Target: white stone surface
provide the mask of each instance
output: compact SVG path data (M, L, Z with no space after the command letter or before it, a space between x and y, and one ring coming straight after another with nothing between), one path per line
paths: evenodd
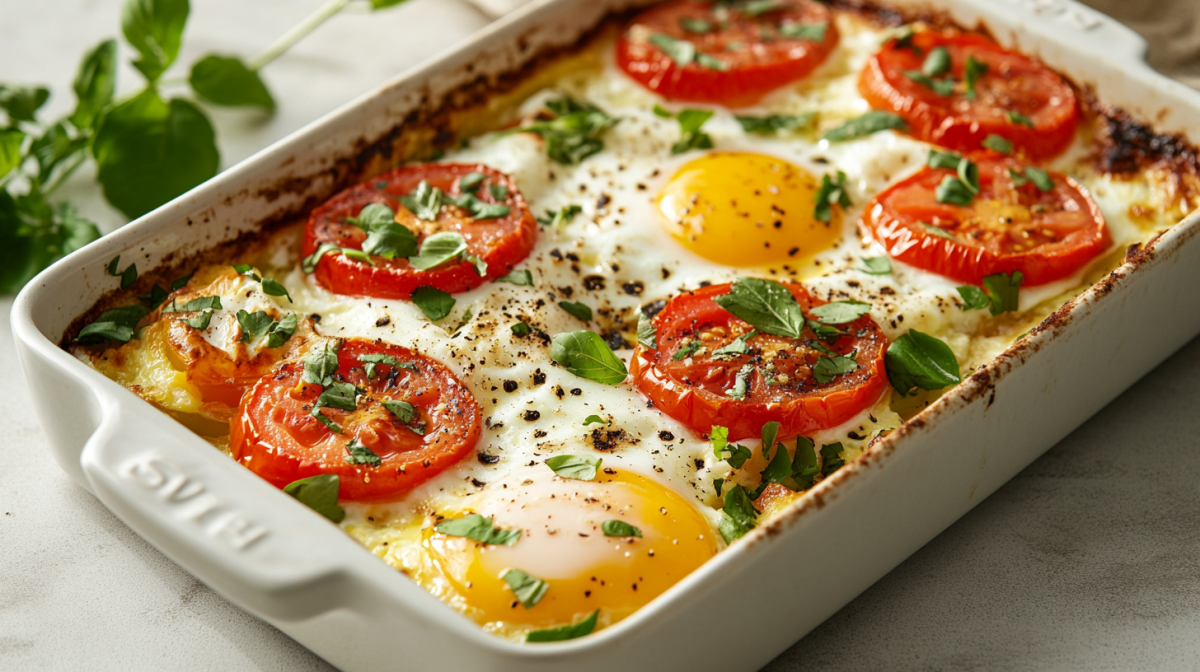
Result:
M832 669L1196 669L1200 657L1200 450L1196 450L1200 419L1200 347L1192 343L943 534L768 666L767 670ZM9 327L10 297L0 304L0 670L327 670L331 667L276 630L223 600L139 538L57 469L48 454L19 370ZM254 112L216 112L224 166L231 165L487 24L487 18L462 0L414 0L408 5L379 14L351 13L340 15L264 72L281 108L270 120ZM52 114L69 108L69 85L82 49L119 32L119 0L6 0L0 4L0 82L50 82L58 94L51 102ZM250 55L320 5L322 0L195 0L181 63L213 50ZM122 222L83 174L64 192L108 229ZM132 91L138 74L123 65L121 91Z

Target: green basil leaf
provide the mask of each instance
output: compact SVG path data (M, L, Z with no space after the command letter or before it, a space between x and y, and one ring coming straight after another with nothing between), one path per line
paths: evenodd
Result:
M1013 150L1013 143L1000 135L994 134L989 134L981 143L983 147L1004 154L1011 154Z
M824 476L828 476L838 469L844 466L845 462L841 454L843 448L842 443L838 442L833 444L823 445L820 451L823 465L821 471Z
M507 186L502 184L493 184L488 187L489 194L497 201L503 201L507 199L509 195ZM504 214L508 214L506 206Z
M522 269L523 270L515 270L506 275L496 278L495 282L503 282L521 286L532 286L533 284L531 271Z
M444 196L444 200L465 210L472 217L476 219L490 219L508 215L511 211L509 206L499 203L487 203L468 193L457 197ZM493 187L506 188L501 185L489 185Z
M852 352L849 356L835 355L820 357L812 370L814 378L822 385L830 382L834 377L855 371L858 367L855 354Z
M801 488L807 488L812 486L815 475L821 471L817 465L815 446L812 440L799 435L796 439L796 446L792 466L793 478Z
M324 388L317 400L317 405L323 407L330 407L349 412L356 410L357 388L352 383L333 382Z
M738 539L746 535L752 528L746 527L723 512L718 522L718 530L726 544L731 544Z
M957 170L959 164L963 158L961 154L953 152L945 152L934 149L931 149L928 156L926 165L935 169L944 169Z
M841 142L863 137L888 129L902 130L907 128L907 123L899 116L893 113L876 110L872 110L856 118L848 121L824 134L823 139L833 142Z
M1023 274L1019 271L1015 271L1010 274L1006 273L995 274L984 277L983 284L990 302L990 312L994 317L1004 312L1014 312L1018 311L1019 295L1019 289L1023 279Z
M1014 111L1007 111L1006 116L1009 122L1014 124L1026 126L1031 129L1035 127L1033 122L1029 117Z
M921 225L926 233L953 241L957 242L961 242L958 238L946 230L936 226L920 221L917 223ZM945 179L955 179L949 177Z
M174 280L171 285L171 292L182 288L186 286L192 276L190 275L183 276Z
M647 316L644 312L639 310L638 313L638 325L637 338L639 343L645 347L653 349L657 349L657 334L651 318Z
M532 631L527 634L525 640L528 643L543 642L564 641L582 637L593 633L599 612L598 608L586 618L578 623L554 628Z
M946 176L936 189L935 196L936 202L962 206L969 206L973 200L975 195L964 182L956 176Z
M532 328L523 321L512 324L510 328L513 334L517 336L525 336L532 333Z
M601 526L604 535L608 537L643 537L642 532L638 528L623 521L614 519L603 522Z
M421 243L418 254L409 258L410 265L414 268L425 270L431 269L453 260L460 259L467 250L466 242L462 235L456 232L446 231L441 231L426 237Z
M593 332L584 330L557 334L553 338L550 353L551 359L576 376L607 385L617 385L624 381L628 374L625 364L616 356L602 338Z
M557 212L553 211L547 210L544 216L538 217L536 221L545 226L551 226L558 229L573 220L575 216L582 212L582 207L572 204L561 208Z
M977 80L989 70L989 65L975 59L973 55L968 55L964 71L964 77L965 89L964 96L968 99L973 99L977 96L975 88Z
M939 96L949 96L953 94L955 90L955 81L952 79L932 79L919 71L913 70L905 70L902 74L909 79L931 90Z
M334 474L322 474L297 480L284 487L283 491L334 523L340 523L345 517L345 510L337 504L340 485L339 477Z
M422 286L413 291L411 295L411 300L429 320L434 321L440 320L449 315L457 301L448 293L431 286Z
M807 40L820 43L824 42L828 28L828 23L822 22L820 23L807 24L797 23L784 23L779 26L779 34L784 37L792 39Z
M348 258L373 267L375 263L371 261L369 255L363 251L350 248L342 248L333 243L327 243L321 244L315 252L302 260L301 264L301 268L304 273L309 274L314 272L318 263L322 257L328 253L338 253Z
M830 222L832 217L832 205L840 205L843 209L852 205L846 190L845 175L840 169L836 175L836 181L827 174L822 176L822 183L816 195L813 217L819 221Z
M241 341L248 342L252 339L266 334L269 329L275 320L266 312L258 311L251 313L244 310L239 310L236 315L236 318L242 331Z
M102 42L84 55L73 84L73 89L77 101L75 109L70 117L71 123L78 129L90 129L101 112L111 104L115 92L117 61L117 43L115 39L109 39Z
M743 485L733 485L725 495L723 501L723 512L747 530L755 528L756 520L760 512L754 507L750 494Z
M713 31L713 24L707 20L689 17L684 17L679 20L680 27L688 32L696 34L706 34Z
M980 190L979 179L979 173L977 165L964 156L959 162L956 168L956 172L960 180L972 194L978 194Z
M764 333L795 338L800 338L806 322L799 306L790 290L778 283L770 280L743 277L736 280L728 294L715 297L715 302L730 313L748 323L756 330Z
M267 348L278 348L288 341L294 333L298 325L298 319L296 313L289 313L280 320L272 324L268 332Z
M601 138L606 131L619 121L596 108L567 98L547 101L546 106L557 114L556 119L535 122L527 126L515 129L511 133L525 132L533 133L542 138L548 155L553 161L565 165L575 165L602 150L604 146Z
M1053 190L1054 184L1048 173L1036 167L1030 166L1024 169L1024 174L1041 192L1048 192Z
M493 519L484 517L476 513L471 513L461 518L442 521L434 526L435 531L448 536L465 537L484 544L493 545L513 546L520 538L522 532L518 529L500 529L493 526Z
M148 80L154 83L175 60L178 54L189 11L189 0L126 0L122 14L122 30L127 42L141 55L133 64Z
M565 454L549 458L545 462L560 478L585 481L593 481L597 477L598 471L602 463L602 457L591 458L586 456Z
M965 311L988 308L991 306L991 301L986 293L981 288L970 285L966 285L955 288L957 292L963 300L962 310Z
M889 347L885 356L885 366L889 380L896 391L905 396L914 388L937 390L960 382L959 366L952 350L943 341L914 329L896 339Z
M219 166L219 155L212 126L205 114L193 104L181 99L165 102L153 88L148 90L108 111L103 117L92 142L92 153L97 165L97 177L109 202L130 217L137 217L187 191L215 175ZM130 4L143 4L151 0L144 0Z
M398 199L400 203L419 219L426 221L435 221L443 203L444 194L440 189L433 187L426 181L422 180L413 192Z
M185 318L181 320L186 324L197 330L202 331L209 327L213 313L213 310L203 310L199 316L192 318Z
M869 313L872 308L871 304L852 300L830 302L810 310L810 315L815 316L817 320L825 324L839 325L852 322Z
M599 423L600 424L606 424L606 422L603 418L598 415L588 415L582 423L585 427L591 424Z
M459 190L463 193L474 193L488 177L482 173L473 171L468 173L459 179Z
M346 446L347 454L344 458L347 463L358 465L364 465L377 468L381 466L382 462L380 456L375 453L367 447L363 445L355 438L349 441Z
M580 302L575 302L561 301L558 305L567 312L578 319L587 322L592 320L593 314L592 309L586 305Z
M84 327L75 340L84 344L93 344L105 339L124 343L129 341L134 335L137 323L148 314L148 310L141 306L131 305L107 311L101 314L96 321Z
M688 341L677 350L672 357L673 361L681 361L696 354L703 347L703 343L698 339L693 339Z
M938 77L948 72L951 67L951 57L948 51L945 47L939 46L931 50L924 61L921 70L927 77Z
M1007 172L1015 187L1020 187L1030 182L1029 178L1026 177L1023 171L1018 172L1011 168L1007 168Z
M387 400L381 403L387 410L401 422L405 424L413 422L417 417L417 412L415 406L409 402L401 400Z
M771 115L763 117L735 116L736 120L745 132L768 135L784 132L792 132L810 127L816 117L816 112L809 112L798 115Z
M6 112L14 127L17 121L36 122L36 113L48 100L50 96L49 88L28 86L8 85L0 85L0 108Z
M136 281L138 276L138 272L135 264L130 264L121 274L120 289L126 289L133 285Z
M303 382L326 386L331 385L339 367L338 354L340 347L340 342L336 340L327 340L323 344L313 347L304 359L304 372L302 378Z
M697 51L694 44L686 40L679 40L663 33L654 33L648 39L681 68L691 64L695 59Z
M879 257L867 258L862 259L864 266L861 270L866 273L873 275L884 275L892 273L892 268L889 257L884 256Z
M275 101L256 70L250 69L239 57L210 54L195 63L192 67L189 78L189 84L200 98L210 103L223 106L238 106L259 107L271 113L275 108Z
M740 369L735 378L735 382L733 387L725 390L726 396L733 399L744 399L749 389L749 378L755 369L754 365L750 364L746 364Z
M287 290L282 284L275 280L270 278L261 278L261 286L264 293L271 296L283 296L287 297L290 303L294 303Z
M775 443L780 427L780 422L772 421L764 424L761 430L762 445L763 457L769 457L769 450Z
M0 130L0 179L21 164L21 147L26 135L22 132L14 128L10 129Z
M792 479L793 472L792 465L792 459L784 445L780 442L776 448L774 455L760 474L761 482L765 484L770 483L780 483L794 490L799 489L792 486L797 484ZM763 452L769 453L765 446Z
M332 431L338 434L344 434L343 429L326 416L319 410L319 406L314 405L310 412L313 417L326 426Z
M747 341L758 333L752 330L739 336L733 341L726 345L713 351L712 356L718 358L724 358L738 355L749 354L750 350Z
M199 311L207 309L216 310L222 310L222 306L220 296L207 296L191 300L181 306L173 301L171 305L164 307L162 313L181 312L190 312Z

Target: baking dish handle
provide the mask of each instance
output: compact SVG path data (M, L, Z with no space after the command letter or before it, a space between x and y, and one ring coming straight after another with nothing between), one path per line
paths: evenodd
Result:
M99 394L103 420L83 449L79 462L94 494L134 531L226 598L270 620L292 621L308 618L344 605L362 584L344 563L345 545L354 543L336 526L263 481L195 436L181 439L176 422L156 409Z

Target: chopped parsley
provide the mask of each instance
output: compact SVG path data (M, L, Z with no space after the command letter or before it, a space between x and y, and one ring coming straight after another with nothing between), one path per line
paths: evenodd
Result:
M726 461L732 468L739 469L752 455L750 449L740 445L728 443L728 428L722 426L714 425L710 433L714 454L717 458Z
M597 108L568 98L547 101L547 107L558 116L549 121L537 121L510 132L526 132L536 134L542 138L548 155L553 161L565 165L574 165L602 150L604 145L601 139L604 133L619 121Z

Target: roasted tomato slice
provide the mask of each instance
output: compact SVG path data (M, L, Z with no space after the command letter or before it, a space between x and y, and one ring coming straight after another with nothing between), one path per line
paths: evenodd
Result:
M1070 276L1110 246L1112 242L1102 214L1086 190L1065 174L1042 171L1046 179L1029 179L1028 166L1014 158L990 153L972 155L979 170L979 192L967 206L937 202L936 190L948 176L956 176L956 170L927 168L881 192L864 211L862 225L885 248L891 257L920 268L966 283L980 285L985 276L1016 271L1023 273L1023 286L1040 285Z
M396 222L408 228L420 241L437 232L458 232L465 240L468 254L486 263L486 273L481 276L475 264L463 257L429 269L414 268L407 259L370 256L371 265L342 254L324 254L317 263L315 273L317 279L324 287L337 294L408 300L412 291L422 286L430 286L451 293L461 292L508 273L529 254L536 241L538 226L511 177L484 165L442 164L423 164L400 168L343 191L312 212L306 228L302 249L305 256L313 254L324 242L360 251L368 233L345 220L358 216L366 205L375 203L384 204L396 212ZM468 190L485 204L501 204L510 208L507 215L489 218L474 218L464 209L449 203L442 203L435 221L423 221L400 203L399 198L413 193L423 181L452 197L462 196L461 179L472 173L480 173L486 177Z
M211 268L198 273L189 285L173 293L152 318L158 323L147 331L147 338L162 338L169 361L174 368L185 372L187 380L201 392L206 414L227 419L232 416L245 392L305 342L311 334L311 320L280 309L263 293L259 282L238 274L229 266ZM238 321L235 306L229 305L229 296L248 307L247 313L264 312L274 321L264 328L276 331L275 335L263 333L253 337L245 335ZM191 302L226 296L225 304L219 309L186 310Z
M329 389L333 397L320 404L324 386L303 381L307 359L286 362L272 374L261 379L244 399L231 427L231 455L267 481L281 488L298 479L321 474L334 474L340 477L340 497L349 501L376 501L396 498L449 467L471 452L480 437L481 411L470 392L447 367L436 361L404 347L357 339L344 341L337 353L337 366ZM317 340L314 349L329 345Z
M704 436L716 425L728 427L730 440L758 437L765 422L780 421L780 437L801 435L842 424L878 400L888 387L883 360L888 341L876 323L867 315L837 327L845 333L831 342L821 342L807 325L800 339L759 333L743 339L745 354L715 354L754 329L716 303L713 298L731 292L731 284L707 286L673 298L653 320L657 335L657 349L639 345L633 356L630 369L636 384L658 409ZM813 371L819 360L832 354L854 359L858 368L819 382ZM826 303L812 296L799 284L783 283L796 299L804 313Z
M859 90L874 108L893 111L905 119L916 138L963 152L977 151L991 133L1005 138L1029 159L1042 159L1060 154L1072 141L1081 116L1075 92L1065 80L1038 61L1003 48L987 38L976 34L951 34L929 31L915 34L909 41L891 40L868 63L860 77ZM922 67L937 49L949 56L946 72L923 80ZM971 68L975 74L973 96L966 86L969 58L987 68L981 75L978 66ZM939 67L926 72L938 72Z
M760 3L733 4L678 0L659 5L642 12L625 28L617 44L617 63L629 76L653 92L673 100L708 102L731 106L751 105L770 91L806 76L825 60L839 40L829 9L811 0L780 0L761 12L750 8Z

